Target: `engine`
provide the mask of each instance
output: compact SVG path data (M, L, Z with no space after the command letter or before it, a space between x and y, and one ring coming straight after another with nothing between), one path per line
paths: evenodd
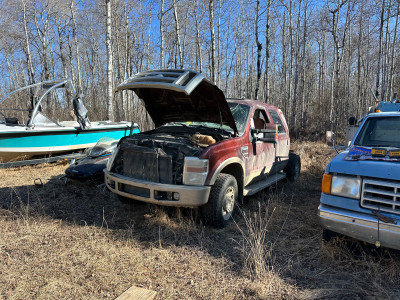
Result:
M141 180L167 184L182 184L183 177L184 157L199 157L204 148L216 142L216 140L213 136L198 134L181 134L155 133L151 134L143 133L127 137L121 141L118 152L111 170L122 175Z

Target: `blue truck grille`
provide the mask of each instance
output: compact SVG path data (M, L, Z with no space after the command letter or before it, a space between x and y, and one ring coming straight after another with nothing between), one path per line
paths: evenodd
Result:
M400 184L392 183L394 182L365 179L364 178L362 188L361 205L362 207L385 212L400 214Z

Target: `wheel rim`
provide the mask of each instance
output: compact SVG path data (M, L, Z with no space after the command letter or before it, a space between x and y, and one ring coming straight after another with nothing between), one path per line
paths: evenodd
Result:
M222 212L224 220L228 220L230 219L234 209L235 201L235 192L233 187L231 186L229 187L228 187L225 193L224 200L222 210Z

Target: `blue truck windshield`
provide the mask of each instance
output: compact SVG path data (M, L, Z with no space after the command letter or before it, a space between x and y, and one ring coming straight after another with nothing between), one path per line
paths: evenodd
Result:
M394 116L389 116L387 117L372 117L367 119L356 138L353 144L357 146L374 147L393 147L400 148L400 117Z

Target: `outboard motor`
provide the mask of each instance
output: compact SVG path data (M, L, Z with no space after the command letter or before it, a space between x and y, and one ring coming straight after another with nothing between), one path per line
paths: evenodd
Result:
M81 96L76 96L73 100L73 104L74 112L77 118L77 120L82 130L87 129L91 127L91 124L89 119L87 115L88 110L87 110L82 101L80 97Z

